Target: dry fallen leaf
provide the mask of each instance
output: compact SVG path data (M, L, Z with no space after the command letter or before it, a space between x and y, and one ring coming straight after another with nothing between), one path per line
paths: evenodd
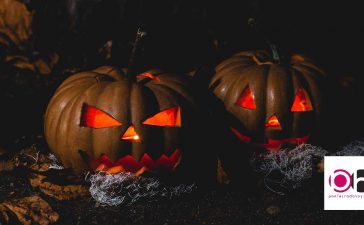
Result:
M8 224L12 224L20 222L21 224L26 225L34 224L41 225L47 225L55 222L59 219L59 215L54 211L48 203L38 196L25 197L25 198L7 201L0 203L0 221L3 221ZM14 219L19 221L13 221Z
M29 11L26 6L26 5L19 1L15 0L0 0L0 45L6 46L9 50L9 55L5 57L5 61L20 69L26 69L44 75L50 74L52 70L59 60L59 56L54 53L42 58L32 56L28 56L30 52L36 52L33 48L32 37L32 25L34 13Z
M28 57L20 55L10 55L5 57L5 61L12 64L16 67L20 69L26 69L44 75L50 74L55 65L58 63L59 58L58 54L54 53L55 54L52 54L46 59L39 58L33 61L30 61Z
M229 178L222 166L221 160L219 159L218 158L217 173L217 182L221 184L228 184L230 183L230 179Z
M14 153L0 149L0 171L9 171L17 167L25 168L33 172L44 172L52 170L50 169L56 170L60 170L64 169L59 163L56 157L52 154L43 152L38 149L35 144L27 148L25 148L18 152Z
M23 149L18 153L16 154L14 158L14 163L16 167L20 166L28 168L32 170L39 171L45 171L49 170L49 166L51 162L49 158L44 154L37 149L35 145L33 145L28 148Z
M14 0L1 0L0 3L0 45L8 46L13 45L17 46L20 50L24 50L29 43L29 39L32 34L32 28L31 30L33 18L34 13L29 11L24 4L18 1Z
M46 75L51 73L54 66L58 63L59 59L59 58L58 54L54 53L49 56L47 60L43 59L39 59L34 62L35 67L38 72L43 75Z
M38 188L45 194L58 200L69 200L87 196L89 195L89 191L88 188L82 185L77 184L73 185L62 185L54 184L46 181L42 181L47 177L42 175L37 174L33 174L35 175L31 179L30 177L30 182L32 186Z

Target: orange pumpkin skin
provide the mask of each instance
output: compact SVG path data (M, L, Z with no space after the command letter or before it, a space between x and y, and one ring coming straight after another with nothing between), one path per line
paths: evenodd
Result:
M289 63L284 64L273 62L269 53L262 51L251 51L247 52L241 52L222 62L215 69L215 73L212 78L209 85L216 97L223 102L226 110L233 118L229 125L231 130L240 140L268 150L277 150L287 144L298 144L307 141L317 124L322 108L322 94L321 86L325 75L312 61L300 55L292 55Z
M60 160L65 167L73 168L78 173L93 166L93 169L102 169L106 167L113 167L110 171L116 172L124 171L138 173L145 170L157 173L161 170L173 171L177 167L187 167L199 164L199 145L194 143L200 128L195 128L198 124L197 108L188 86L188 80L180 76L159 71L149 71L139 76L136 81L129 80L123 72L111 67L105 66L92 71L82 72L74 75L65 80L56 91L47 108L44 127L46 140L51 150ZM83 158L86 152L88 159Z

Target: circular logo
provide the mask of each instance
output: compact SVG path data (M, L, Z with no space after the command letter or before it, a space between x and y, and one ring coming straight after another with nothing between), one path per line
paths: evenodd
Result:
M333 175L330 175L329 180L329 185L333 187L335 192L344 192L348 190L352 185L352 177L348 171L341 169L337 169L339 170L335 170Z

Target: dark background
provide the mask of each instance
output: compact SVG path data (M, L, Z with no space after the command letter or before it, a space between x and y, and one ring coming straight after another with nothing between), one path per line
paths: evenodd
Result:
M323 131L322 142L332 146L337 146L362 137L363 115L361 108L363 94L362 59L360 54L363 50L364 27L360 4L358 1L281 1L260 1L256 0L244 1L233 1L137 0L22 0L28 8L35 11L32 40L35 46L29 54L43 57L56 52L61 58L51 74L43 76L30 71L16 69L1 60L8 52L4 50L0 51L0 96L1 104L0 117L1 145L13 146L17 139L25 136L42 134L43 116L50 97L62 80L74 72L93 68L106 64L122 67L127 66L136 30L141 24L148 34L144 42L142 53L138 55L137 65L142 69L157 67L176 72L191 72L204 65L212 66L236 52L244 50L269 48L263 39L268 39L277 44L282 55L297 52L308 55L328 73L328 80L325 92L325 115L322 125ZM253 16L259 23L263 35L258 35L248 27L247 20ZM109 56L100 50L109 39L113 41Z

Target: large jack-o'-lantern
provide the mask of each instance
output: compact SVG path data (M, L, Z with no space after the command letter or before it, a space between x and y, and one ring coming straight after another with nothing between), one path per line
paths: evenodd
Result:
M195 179L201 175L209 180L206 170L212 176L212 169L208 167L214 165L214 154L210 152L204 139L201 135L202 129L205 130L203 114L194 98L189 84L190 80L185 76L163 72L158 70L152 70L142 73L136 72L135 63L136 53L139 48L141 39L145 33L138 30L128 70L122 71L108 66L104 66L91 71L82 72L71 76L62 83L50 101L45 116L44 130L46 139L51 150L59 159L64 166L79 172L89 168L95 171L105 171L109 173L130 172L136 175L145 174L152 174L160 176L174 174L181 175L185 178Z
M324 73L308 59L300 55L292 55L288 62L284 64L273 60L271 55L265 51L251 51L249 52L241 52L222 62L215 68L215 72L210 83L210 87L216 97L222 101L227 111L233 116L236 121L229 124L229 129L238 139L242 141L264 149L273 150L277 150L289 144L298 144L307 142L313 130L317 124L317 119L321 110L321 93L320 86Z
M184 150L191 141L191 136L196 137L193 124L197 125L195 117L195 103L188 89L188 80L178 75L157 71L150 71L137 75L138 80L132 81L126 77L125 73L114 68L105 66L95 70L76 74L65 80L57 90L49 104L45 117L45 137L51 149L60 160L64 166L80 171L88 166L96 171L103 170L110 173L123 172L131 172L137 175L146 172L174 171L189 156L184 159L186 151L194 151L195 160L199 160L197 151L193 146L198 147L198 142L188 147L192 149Z

